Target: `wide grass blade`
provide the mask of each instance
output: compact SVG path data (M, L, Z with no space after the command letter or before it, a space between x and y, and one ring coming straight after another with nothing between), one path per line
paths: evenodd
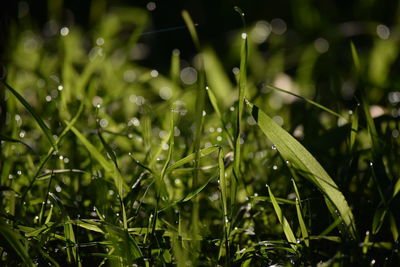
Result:
M248 107L253 117L262 131L267 137L276 147L279 152L284 159L290 162L294 169L300 173L303 176L311 181L315 185L328 197L330 202L334 205L337 210L338 214L342 217L344 222L348 229L349 234L354 238L356 237L356 227L353 215L349 206L346 200L336 184L314 157L293 137L276 123L276 122L262 111L256 106L249 102L247 102Z
M30 104L14 89L4 81L2 81L3 84L19 101L30 113L34 118L54 149L57 151L57 146L50 130L48 127L42 119L36 112Z
M281 209L276 200L269 186L267 186L270 198L279 221L283 228L284 233L288 242L290 243L291 247L295 250L297 250L297 244L296 246L297 241L294 235L289 223L286 218L283 214Z

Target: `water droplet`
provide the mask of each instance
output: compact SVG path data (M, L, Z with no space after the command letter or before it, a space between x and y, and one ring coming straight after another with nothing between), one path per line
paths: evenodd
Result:
M376 262L376 260L374 259L371 260L371 265L374 265Z
M217 128L217 132L221 133L222 132L222 128L218 127L220 128Z
M17 173L19 175L23 174L22 173L22 171L18 170Z
M96 43L98 46L102 46L105 42L105 40L101 37L100 37L96 39Z
M102 128L104 128L108 126L108 120L106 119L101 119L99 123Z
M390 36L390 30L386 25L380 24L379 24L376 29L377 34L380 39L387 40Z
M230 108L230 112L231 110L233 112L235 109L234 105L233 107L232 105Z
M50 95L47 95L45 98L45 99L47 102L51 102L52 98Z
M160 87L159 93L160 97L164 100L168 100L172 97L173 93L171 89L172 88L166 87L162 87L161 89Z
M134 138L133 137L133 136L130 132L128 135L129 140L130 139Z
M242 33L241 36L242 39L246 39L247 38L247 34L246 33Z
M60 30L60 34L63 36L67 36L69 33L69 28L67 27L62 27Z
M159 73L157 70L152 70L150 73L151 77L155 78L158 77Z
M154 11L156 8L156 3L154 2L148 2L146 6L147 10L150 11Z
M163 144L162 145L162 149L164 150L168 150L169 149L169 145L165 143Z
M19 134L20 138L24 138L26 133L23 129Z
M369 162L369 166L373 166L373 162Z
M285 21L279 18L276 18L271 20L272 31L274 34L281 35L285 33L287 29L287 26Z
M8 178L11 179L13 179L13 175L11 174L9 174Z
M241 70L237 67L234 67L232 70L232 71L234 75L238 75L240 71Z
M58 85L57 89L60 91L64 90L63 89L63 85Z
M222 137L221 136L217 136L217 138L216 138L218 142L222 141Z
M210 133L212 133L216 130L212 127L210 127L209 130Z
M272 145L271 148L272 150L276 150L277 149L275 145Z
M192 67L185 67L187 68L183 68L180 73L180 77L183 83L187 85L191 85L195 83L197 80L197 70Z
M272 166L273 170L277 170L278 168L278 166L274 165L273 164L273 168Z
M57 192L61 192L62 190L62 189L58 184L55 188L55 189Z

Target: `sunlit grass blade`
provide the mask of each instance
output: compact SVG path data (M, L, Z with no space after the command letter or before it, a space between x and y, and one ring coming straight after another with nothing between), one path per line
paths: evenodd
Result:
M23 238L18 232L13 229L1 219L0 220L0 236L1 234L3 240L6 241L15 252L22 260L26 266L35 266L32 261L26 249L23 245L21 241L23 240Z
M114 182L120 196L122 196L122 190L125 185L126 187L126 185L120 173L116 167L106 160L98 149L82 134L73 126L72 125L71 130L77 137L80 141L86 148L89 152L104 169L107 172L111 175L114 180Z
M350 43L352 57L354 65L355 65L356 72L357 74L359 73L361 69L360 60L355 46L353 42Z
M307 247L309 247L309 237L307 228L304 221L302 209L301 211L301 207L302 208L300 203L301 201L300 195L296 184L294 180L295 179L292 179L292 183L295 190L296 198L295 203L296 201L296 210L299 223L302 235L302 237Z
M320 109L321 109L339 118L345 119L347 122L347 118L346 118L338 113L316 102L307 98L301 96L294 93L278 87L271 85L266 85L266 87L274 90L288 94L296 97L303 100L304 101L313 105Z
M300 171L300 174L308 179L322 191L329 199L335 207L346 225L351 236L354 238L356 237L356 227L353 215L349 206L346 200L336 184L317 161L298 141L282 128L271 118L257 107L249 102L247 102L248 107L253 117L262 131L273 144L274 144L281 155L285 160L289 161L295 170Z
M219 101L216 103L221 103L224 108L232 104L232 98L229 96L232 95L232 90L231 92L232 85L228 77L223 69L221 62L212 48L206 47L203 52L204 57L205 69L208 83L215 94L217 100Z
M290 226L290 225L285 216L284 216L280 207L276 201L274 196L269 186L267 186L270 198L279 221L283 228L283 230L287 240L291 246L294 250L297 250L297 241Z
M188 163L192 163L195 158L195 153L192 153L181 159L172 164L166 169L166 173L170 172L175 169ZM200 157L203 157L208 155L214 152L219 149L219 146L212 146L200 150Z
M192 20L189 14L186 10L183 10L182 12L182 16L187 26L192 39L196 47L196 49L200 51L200 43L195 27L195 25Z
M53 135L48 127L42 119L36 112L30 104L14 89L8 84L4 81L2 81L3 84L19 101L29 112L32 115L47 138L52 146L57 152L57 146L53 137Z

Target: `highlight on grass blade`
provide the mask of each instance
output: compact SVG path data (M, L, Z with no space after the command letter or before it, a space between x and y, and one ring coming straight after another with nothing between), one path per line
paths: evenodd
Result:
M324 193L335 208L340 216L342 217L348 232L352 238L356 238L356 227L353 215L349 206L346 200L336 184L318 162L298 141L282 128L271 118L265 113L253 104L247 101L248 108L260 129L274 145L284 159L290 162L292 167L302 176L308 179ZM336 214L331 215L336 216Z

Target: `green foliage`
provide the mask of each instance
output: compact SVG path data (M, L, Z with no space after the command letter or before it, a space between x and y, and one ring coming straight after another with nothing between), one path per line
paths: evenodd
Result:
M91 7L90 29L84 32L79 26L64 27L58 24L56 33L43 33L27 18L11 30L6 78L0 84L5 103L5 119L0 131L1 146L0 163L0 266L133 266L270 266L336 266L369 265L390 266L399 262L399 195L400 189L399 98L397 73L390 68L398 65L399 43L394 34L387 37L367 31L364 37L370 46L351 36L352 27L326 33L327 39L299 39L295 47L288 46L293 37L281 20L249 22L241 9L235 8L242 20L243 29L231 32L223 52L205 41L187 11L182 11L182 23L186 23L185 38L192 40L197 53L192 62L174 49L166 70L146 68L139 58L145 54L144 29L149 26L149 12L138 8L113 8L106 11L106 0ZM323 24L325 20L311 4L293 0L297 27L307 32L316 24ZM49 1L49 13L54 21L61 19L61 1ZM185 70L191 73L185 81Z

